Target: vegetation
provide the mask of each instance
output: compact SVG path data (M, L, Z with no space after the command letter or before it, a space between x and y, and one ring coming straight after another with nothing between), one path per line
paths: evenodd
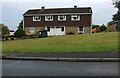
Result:
M112 25L116 23L115 21L111 21L109 22L108 22L107 26L108 26Z
M20 38L25 36L26 34L24 30L20 27L19 27L14 34L14 36Z
M102 32L107 30L107 28L104 24L100 27L100 31L102 31Z
M19 27L23 29L23 20L21 20L21 22L19 24L18 29Z
M116 14L113 15L113 20L116 21L116 27L117 31L120 31L120 1L118 0L117 1L113 0L114 2L113 3L118 10Z
M68 32L67 35L74 35L74 33L72 32Z
M3 52L118 52L118 32L101 32L103 33L89 34L73 35L58 36L43 38L26 39L20 40L3 41L2 44L3 44L2 47Z
M9 31L8 27L3 24L0 24L0 31L3 31L2 32L2 36L7 35L9 35ZM3 30L1 30L1 29L2 29Z
M100 25L92 25L92 29L97 28L95 27L100 27Z
M113 16L113 20L116 21L120 21L120 1L116 1L112 3L114 4L117 9L118 7L118 10L116 14L114 15Z

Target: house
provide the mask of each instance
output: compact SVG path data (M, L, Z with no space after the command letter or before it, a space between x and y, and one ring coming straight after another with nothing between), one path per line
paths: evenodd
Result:
M23 29L25 30L26 34L34 34L41 30L47 30L47 32L49 36L52 35L64 35L70 32L74 32L72 33L77 34L81 33L84 34L92 33L92 11L91 7L79 7L75 6L72 8L57 8L45 9L44 5L43 7L40 8L42 9L30 9L23 14Z
M100 32L100 27L96 27L92 29L92 33L95 33Z
M107 30L118 30L116 28L116 24L112 24L112 25L107 26Z

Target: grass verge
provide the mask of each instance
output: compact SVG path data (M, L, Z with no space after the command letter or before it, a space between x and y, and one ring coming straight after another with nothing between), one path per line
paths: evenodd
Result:
M26 39L22 40L4 41L2 43L2 52L118 52L118 32L104 32L104 33L88 34L73 35L57 36L45 38Z

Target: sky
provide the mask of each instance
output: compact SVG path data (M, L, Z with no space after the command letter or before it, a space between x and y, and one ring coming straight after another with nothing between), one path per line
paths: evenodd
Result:
M16 30L18 25L19 25L19 24L23 17L23 13L24 13L29 9L37 9L42 7L40 6L45 6L45 8L71 8L75 6L73 5L77 5L79 7L92 7L93 12L92 23L92 24L103 25L101 24L106 24L110 21L112 20L112 15L114 15L117 11L117 10L112 4L112 0L1 0L0 3L0 18L3 18L1 19L0 19L0 23L2 23L6 25L11 30Z

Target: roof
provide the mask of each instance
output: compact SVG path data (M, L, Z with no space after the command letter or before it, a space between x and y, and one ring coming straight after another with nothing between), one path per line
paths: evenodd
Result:
M81 7L67 8L56 8L46 9L43 7L40 9L30 9L22 15L36 14L57 14L60 13L58 14L63 13L92 13L92 11L91 7Z

